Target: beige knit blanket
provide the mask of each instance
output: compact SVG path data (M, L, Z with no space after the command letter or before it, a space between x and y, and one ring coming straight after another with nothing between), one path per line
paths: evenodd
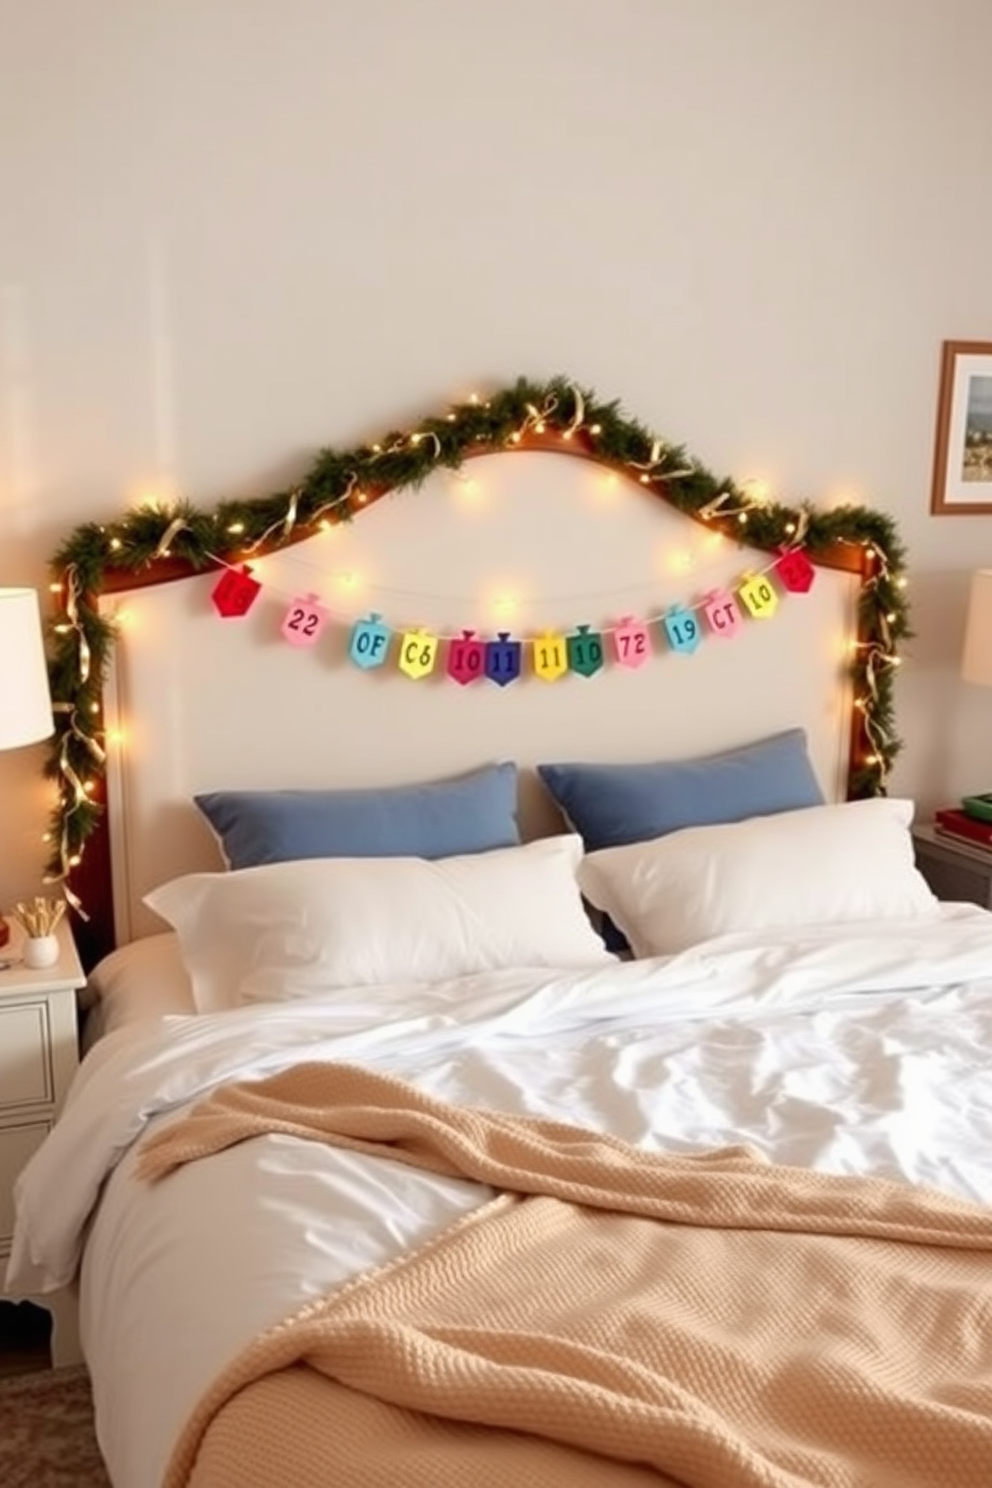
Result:
M661 1484L714 1488L977 1488L992 1481L992 1210L907 1185L773 1166L743 1146L683 1157L647 1152L568 1125L452 1106L389 1077L348 1066L305 1065L263 1081L224 1088L144 1144L139 1172L150 1180L247 1138L281 1131L484 1182L505 1192L417 1251L359 1279L258 1338L215 1383L189 1420L172 1457L165 1488L641 1488Z

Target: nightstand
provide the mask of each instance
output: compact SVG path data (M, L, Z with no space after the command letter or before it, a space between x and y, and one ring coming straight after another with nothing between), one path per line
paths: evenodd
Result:
M921 825L912 829L917 866L934 893L943 901L971 902L992 910L992 850L970 844L938 832L931 825Z
M12 926L10 940L0 951L0 963L13 959L14 965L0 971L0 1280L10 1251L14 1218L13 1188L16 1177L57 1120L78 1063L76 992L86 981L67 923L59 925L60 955L56 965L42 970L27 970L19 959L24 936L17 925ZM67 1292L29 1298L51 1312L53 1320L51 1352L54 1367L78 1361L80 1357L75 1298Z

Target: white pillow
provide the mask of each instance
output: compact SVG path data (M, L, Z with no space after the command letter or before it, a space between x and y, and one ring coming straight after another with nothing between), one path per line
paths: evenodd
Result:
M191 1015L196 1013L190 982L175 934L170 931L143 937L119 947L102 959L90 972L81 1000L86 1012L82 1038L86 1051L101 1037L138 1020L174 1014Z
M193 874L172 881L147 895L143 902L175 928L200 1011L210 1011L242 1003L310 997L338 989L407 981L422 983L494 969L530 966L584 967L613 961L586 916L575 878L582 840L571 835L539 840L526 845L431 861L415 858L328 858L290 861L230 872Z
M640 843L606 849L587 855L579 870L579 884L588 899L611 917L627 937L637 957L672 954L717 935L740 930L785 929L802 925L880 920L934 912L937 901L915 866L910 828L914 807L910 800L873 798L867 800L810 807L734 823L690 828Z

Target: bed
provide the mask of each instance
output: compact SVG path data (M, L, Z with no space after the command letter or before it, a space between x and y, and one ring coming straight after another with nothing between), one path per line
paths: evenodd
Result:
M876 703L880 671L853 672L851 646L865 645L865 546L857 563L817 568L815 581L728 643L710 634L683 655L673 642L642 666L580 670L590 634L610 639L650 611L654 626L766 577L783 549L742 546L740 515L768 513L729 485L707 519L656 500L666 490L654 440L621 460L541 442L579 434L575 402L523 401L513 455L488 450L453 470L434 468L418 493L386 500L341 531L251 555L260 603L234 621L215 612L218 571L101 595L121 627L104 691L115 951L93 969L88 1049L62 1119L22 1177L9 1283L25 1293L77 1285L98 1433L114 1487L400 1483L794 1485L974 1485L992 1461L992 914L936 901L913 865L911 801L854 789L865 761L865 676ZM360 625L384 624L405 639L530 635L535 674L460 686L456 678L365 668L348 655ZM333 591L323 652L279 644L297 597L315 607ZM537 646L568 635L581 665L556 678L537 672ZM891 743L883 715L868 716L869 764Z

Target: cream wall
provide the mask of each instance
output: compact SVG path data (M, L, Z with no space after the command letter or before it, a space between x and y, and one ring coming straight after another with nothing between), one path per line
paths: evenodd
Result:
M986 0L540 0L281 0L0 0L0 584L44 584L50 552L77 523L111 517L147 489L182 492L205 504L233 492L261 492L302 469L321 443L348 444L484 384L565 371L691 449L714 470L763 477L784 494L869 502L894 514L910 551L916 633L900 682L900 725L906 744L894 785L928 806L989 783L992 696L957 681L967 570L992 561L992 518L928 516L938 354L942 338L992 339L989 267L992 9ZM41 749L0 758L0 896L34 886L47 793L38 776Z

